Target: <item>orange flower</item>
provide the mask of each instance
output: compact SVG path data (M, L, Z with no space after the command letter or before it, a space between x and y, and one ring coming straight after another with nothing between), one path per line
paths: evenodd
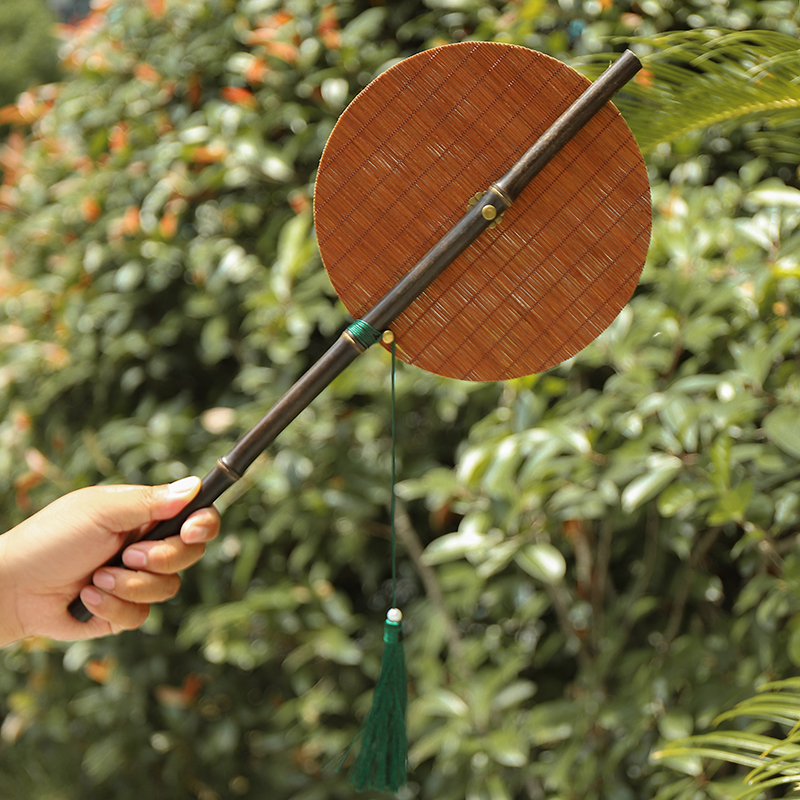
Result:
M28 496L30 490L36 487L42 480L42 475L33 471L29 471L15 479L14 484L16 492L16 504L22 510L27 512L31 510L32 504Z
M165 12L165 0L147 0L146 5L151 14L155 18L162 17Z
M139 230L140 225L139 210L138 206L131 206L127 208L123 217L124 228L124 232L129 235L135 235Z
M83 174L89 174L94 169L94 165L90 156L80 156L74 160L73 167L75 170Z
M0 151L0 167L3 173L3 185L12 186L16 184L17 178L22 166L22 160L25 147L25 140L21 133L17 131L12 131L9 135L5 146Z
M9 185L0 186L0 209L6 210L7 209L13 209L17 206L18 200L18 191Z
M642 22L643 20L639 14L629 12L621 15L620 18L620 22L626 27L634 31Z
M128 142L128 125L124 122L120 122L112 128L109 135L109 150L113 153L118 153L126 147Z
M176 235L178 226L178 219L176 214L172 211L167 211L162 217L159 223L159 234L165 239L171 239Z
M263 44L267 53L288 63L293 63L297 60L299 53L298 48L294 45L284 42L273 41Z
M340 48L341 44L341 34L334 4L329 4L322 9L319 23L317 29L317 33L320 38L327 49L335 50Z
M253 58L245 73L245 78L249 84L259 84L263 82L268 70L266 62L260 58Z
M197 146L192 153L191 158L194 163L201 164L208 164L217 163L224 159L227 152L226 148L221 144L206 146Z
M115 661L111 658L107 657L101 660L91 660L87 662L84 669L87 676L94 681L102 684L107 682L113 673L115 666Z
M257 104L256 98L250 90L240 87L229 87L222 87L221 94L222 98L227 101L255 108Z
M273 41L276 33L282 26L293 19L292 15L286 11L281 11L272 15L251 32L247 38L247 43L251 45L262 44Z
M95 198L88 196L81 201L81 212L85 220L90 223L94 222L101 216L101 209Z
M161 112L156 119L157 133L162 137L173 130L173 126L168 114Z
M166 685L161 685L156 687L155 694L158 702L167 707L178 708L188 708L192 703L199 693L202 687L202 679L191 672L185 680L181 687L177 687Z
M158 82L161 78L160 74L150 65L144 62L142 62L137 64L134 70L134 75L139 79L145 82Z
M70 359L68 351L59 345L52 343L48 343L44 345L43 352L46 360L53 366L57 368L61 368L67 364Z
M14 416L14 427L19 431L25 432L31 429L32 425L32 419L26 412L18 411Z
M20 124L26 121L19 107L15 104L11 104L0 108L0 125L9 124Z
M124 236L134 236L140 231L139 208L136 206L130 206L125 211L122 217L116 219L109 223L108 232L108 238L113 241L121 238Z
M196 72L188 79L187 92L187 96L193 108L198 108L202 100L202 88L199 76Z
M310 211L310 203L308 197L303 192L295 190L289 194L288 201L295 214L299 214Z
M16 103L0 108L0 124L6 124L11 123L18 124L22 123L26 124L30 124L41 118L45 113L52 106L52 102L47 103L43 103L39 96L30 91L21 94Z

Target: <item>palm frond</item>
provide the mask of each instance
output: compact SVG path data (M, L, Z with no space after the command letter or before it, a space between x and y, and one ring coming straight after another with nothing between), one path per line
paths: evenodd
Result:
M735 721L740 729L699 734L667 743L661 750L652 754L653 761L663 761L691 757L729 763L751 768L749 772L742 777L739 793L730 794L730 783L726 781L727 796L734 800L750 800L771 787L795 785L784 797L800 798L800 679L795 678L765 684L755 696L740 703L717 717L714 724ZM756 732L753 727L763 727L763 722L785 726L789 730L779 738ZM709 780L707 771L701 778L708 796L713 796L714 780ZM673 782L685 786L687 779L682 775Z
M692 131L716 125L737 126L753 122L763 136L763 125L773 125L791 147L786 160L800 161L800 151L791 135L800 125L800 40L772 31L729 32L706 29L671 33L629 41L645 54L640 56L645 68L618 96L615 101L645 154L663 142L670 142ZM600 62L610 58L606 55L593 58L576 67L589 76L601 72Z

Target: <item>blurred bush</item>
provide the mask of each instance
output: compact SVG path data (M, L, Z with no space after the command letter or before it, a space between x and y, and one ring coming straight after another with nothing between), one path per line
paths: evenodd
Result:
M649 797L671 778L649 762L650 750L699 728L762 681L789 673L800 663L796 537L799 530L798 358L799 192L765 160L749 160L734 173L706 152L701 133L656 154L652 167L655 221L651 254L636 297L599 341L557 370L498 386L445 381L409 368L399 374L401 601L407 614L412 780L401 796L461 800ZM0 390L6 412L0 424L0 499L8 526L64 492L95 481L160 482L204 471L273 404L347 322L318 261L310 203L317 162L337 116L356 93L394 60L435 44L466 38L512 40L564 57L597 51L609 36L715 24L794 31L790 3L732 3L480 2L317 3L312 0L120 0L103 3L64 40L62 54L72 76L57 93L31 93L25 110L31 131L16 131L3 151L0 196ZM377 676L388 581L389 425L387 355L376 348L337 379L222 502L224 535L186 575L181 596L153 611L143 632L72 646L30 641L0 653L0 793L14 798L324 798L353 796L343 777L325 768L353 737ZM689 757L676 765L703 785L702 765Z
M15 102L19 94L33 86L54 81L59 77L55 20L47 5L46 0L1 0L0 5L0 62L3 66L0 72L0 109ZM15 119L5 118L0 110L0 127Z

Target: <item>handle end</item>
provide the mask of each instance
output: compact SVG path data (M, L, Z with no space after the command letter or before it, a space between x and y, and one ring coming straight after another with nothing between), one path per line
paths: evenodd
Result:
M87 622L91 619L93 615L86 607L83 603L80 598L77 598L69 604L68 609L69 612L73 618L80 622Z

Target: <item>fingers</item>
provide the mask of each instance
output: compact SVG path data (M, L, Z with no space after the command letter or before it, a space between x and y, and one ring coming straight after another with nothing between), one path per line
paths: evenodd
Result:
M111 625L113 631L134 629L140 627L147 618L150 604L165 601L175 596L180 588L180 577L176 574L158 574L142 571L134 571L116 567L104 567L93 574L93 583L81 589L80 598L94 616L106 621Z
M158 575L148 572L127 570L122 568L104 567L96 572L93 577L93 585L98 593L90 597L100 602L103 593L116 599L129 603L145 605L156 602L163 602L175 596L180 588L180 577L175 574Z
M197 562L202 556L205 550L205 544L219 533L220 521L218 511L214 507L200 510L191 515L182 526L180 536L175 536L162 540L137 542L127 548L122 555L123 563L130 569L147 571L160 574L173 573L187 568Z
M80 598L87 608L94 616L109 623L113 632L136 629L144 623L149 613L149 605L128 602L90 585L83 588L80 594Z
M196 511L183 524L180 535L157 541L138 542L124 550L123 561L128 568L102 567L93 574L92 584L83 588L80 595L82 601L94 616L109 623L113 631L139 628L148 616L150 604L167 600L175 596L180 586L180 578L176 573L196 563L203 555L206 543L219 533L220 521L218 512L213 507Z
M201 543L188 545L182 542L180 537L170 537L166 540L141 542L127 548L123 553L122 560L124 565L132 570L146 570L150 572L161 574L173 573L186 569L198 561L205 552L205 545Z
M182 526L180 534L181 539L185 544L205 543L216 537L220 529L220 514L214 506L199 510L188 517Z
M219 512L212 507L196 511L183 523L180 534L160 541L142 541L129 546L123 553L123 562L128 569L104 566L93 574L91 584L83 588L80 594L81 599L93 616L108 623L113 632L139 628L147 618L150 604L165 601L175 596L180 586L180 578L176 573L191 566L201 558L205 550L205 544L218 534L220 526ZM155 491L170 487L151 487ZM189 487L192 495L197 491ZM129 487L136 489L149 487Z
M166 485L152 486L122 485L89 487L70 494L53 504L58 506L57 513L79 518L84 516L97 530L107 533L120 533L139 529L156 521L172 518L196 496L202 483L198 477L188 477Z

